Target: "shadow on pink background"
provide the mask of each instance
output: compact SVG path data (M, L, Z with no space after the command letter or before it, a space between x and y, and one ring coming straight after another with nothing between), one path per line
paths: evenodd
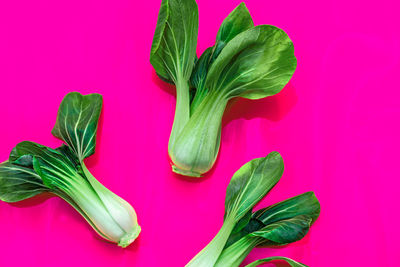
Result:
M167 152L167 145L174 112L175 99L173 89L156 79L148 59L160 1L71 1L66 2L41 0L37 1L3 1L0 6L0 106L2 114L0 152L0 161L5 160L13 146L19 141L30 140L54 147L62 143L51 135L59 103L68 91L99 92L105 97L96 154L87 161L91 171L107 187L134 205L143 230L139 239L126 250L102 241L75 210L58 198L45 196L15 204L0 203L0 266L183 266L214 236L222 222L226 187L233 173L246 162L276 149L284 156L285 172L280 182L259 207L265 206L312 189L321 201L322 213L312 230L303 240L279 249L255 249L244 263L268 256L287 256L314 267L361 266L398 266L399 256L398 198L400 191L398 165L400 145L399 107L400 33L398 20L399 6L396 1L245 1L256 24L268 23L283 28L294 42L298 67L292 80L279 95L257 101L239 99L230 103L223 123L221 149L217 164L205 178L196 182L180 178L171 172ZM199 0L200 24L198 54L212 44L221 21L240 1L217 1Z

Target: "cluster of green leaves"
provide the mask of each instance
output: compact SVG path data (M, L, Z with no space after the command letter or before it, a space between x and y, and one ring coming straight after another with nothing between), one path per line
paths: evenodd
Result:
M254 247L272 247L285 245L299 240L306 235L314 221L318 218L320 211L320 205L313 192L308 192L253 212L253 208L276 184L280 180L284 168L283 161L279 153L273 152L266 157L255 159L247 163L236 172L229 183L226 193L224 222L219 232L209 244L187 264L187 266L218 267L230 267L239 266ZM280 256L257 261L248 266L253 266L276 259L286 260ZM305 266L288 259L286 259L293 266Z
M196 57L197 36L198 28L198 10L195 0L163 0L161 6L151 50L150 60L156 72L161 79L176 85L177 99L174 121L170 137L168 151L173 164L173 171L184 175L197 177L210 170L216 159L219 150L221 130L221 121L227 102L234 97L242 97L250 99L258 99L276 94L288 83L296 68L297 63L294 54L293 44L285 32L278 28L270 25L264 25L254 26L250 13L243 3L233 10L221 25L217 35L215 44L204 51L200 58Z
M43 192L50 192L62 198L75 208L102 237L123 247L133 242L140 232L140 227L137 222L136 214L131 205L110 191L94 178L84 164L84 159L95 152L97 127L102 105L102 96L98 94L92 94L84 96L79 93L74 92L68 94L63 100L60 106L56 123L51 133L67 144L54 149L32 142L26 141L19 143L11 152L8 160L0 164L0 199L7 202L15 202L29 198Z

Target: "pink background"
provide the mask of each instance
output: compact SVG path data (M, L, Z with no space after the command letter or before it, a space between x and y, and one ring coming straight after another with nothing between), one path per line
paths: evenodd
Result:
M185 180L171 172L167 154L167 145L175 106L174 89L157 79L149 62L149 53L161 1L40 1L2 1L0 6L0 106L2 117L0 128L0 161L4 161L17 141L30 140L54 147L62 144L49 133L55 122L58 105L65 93L76 90L85 93L97 92L104 96L104 107L101 119L97 153L87 161L90 170L107 187L134 205L143 230L139 239L126 250L102 241L79 215L62 200L52 197L41 197L15 204L0 203L0 266L183 266L214 236L222 222L226 187L232 175L241 165L254 158L264 156L274 149L284 156L286 168L281 181L259 207L311 190L315 191L322 204L322 214L309 234L301 241L281 249L255 249L244 262L275 255L288 256L314 267L347 266L398 266L400 261L399 246L399 163L400 107L399 102L400 44L399 5L394 1L329 0L325 1L284 1L246 0L256 24L268 23L283 28L293 40L299 64L294 76L288 86L278 95L258 101L240 100L230 106L223 123L221 151L215 168L202 180ZM198 54L212 44L222 19L240 2L228 0L199 0L200 24Z

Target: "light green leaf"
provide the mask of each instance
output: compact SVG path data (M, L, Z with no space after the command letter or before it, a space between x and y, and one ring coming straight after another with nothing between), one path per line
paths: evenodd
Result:
M56 123L52 131L53 135L67 143L78 158L81 161L95 152L96 136L99 118L102 106L102 96L99 94L95 94L83 95L77 92L72 92L65 96L59 108L57 119Z
M195 60L196 52L198 25L198 14L197 5L194 0L163 0L160 9L156 28L151 49L150 61L159 76L167 80L172 80L175 84L180 77L187 81L190 77Z
M240 220L245 214L269 192L279 180L282 175L284 167L282 156L277 152L271 152L267 157L255 159L245 164L235 173L230 182L227 189L225 204L225 216L229 216L232 212L235 216L236 221Z
M245 4L242 2L227 16L223 22L220 27L216 38L217 42L220 41L227 43L232 39L238 34L250 28L254 27L254 24L250 14Z
M260 25L245 31L237 35L224 47L219 55L209 69L205 85L210 90L221 90L228 99L237 96L253 99L257 99L276 94L286 85L292 76L296 68L296 59L294 55L294 51L293 44L287 35L284 31L276 27L268 25Z
M7 161L0 164L0 200L7 202L15 202L30 198L38 194L45 192L49 190L43 183L39 175L31 168L16 164Z
M279 260L287 262L290 266L295 267L307 267L307 265L302 264L293 260L289 258L283 257L268 257L270 258L261 259L253 262L245 266L246 267L255 267L272 261Z
M229 41L238 34L255 26L254 25L250 14L244 3L241 3L227 16L221 25L218 32L215 45L205 50L195 65L191 78L191 83L195 88L195 95L191 103L191 112L192 114L207 94L209 90L205 85L208 69Z

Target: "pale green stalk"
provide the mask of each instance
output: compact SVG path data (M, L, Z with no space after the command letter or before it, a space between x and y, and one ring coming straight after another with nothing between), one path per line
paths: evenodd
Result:
M173 168L174 172L195 177L199 177L211 169L216 159L220 146L221 124L222 117L224 113L227 102L228 101L216 93L211 93L205 97L201 103L196 109L182 130L169 153L171 159L174 164Z
M222 251L235 225L235 221L234 216L228 216L225 220L221 228L217 234L210 243L191 260L185 267L213 267Z
M218 259L214 267L238 267L252 250L255 247L262 241L262 238L245 236L228 247L223 250Z
M176 139L178 138L182 130L186 124L189 120L190 116L190 91L188 81L182 75L178 75L176 83L176 106L173 124L170 137L168 150L170 155L172 150L173 150Z

